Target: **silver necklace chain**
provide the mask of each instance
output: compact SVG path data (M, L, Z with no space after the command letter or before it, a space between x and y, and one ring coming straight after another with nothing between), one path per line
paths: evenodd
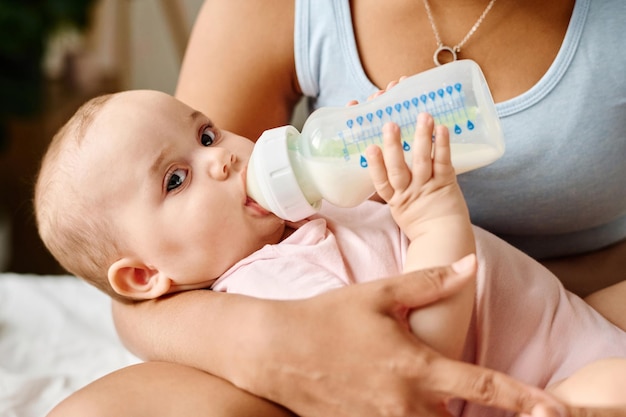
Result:
M427 15L437 42L437 48L433 56L434 63L438 66L443 65L439 59L442 52L446 52L450 54L453 62L457 60L457 54L460 53L461 49L476 31L483 21L493 6L496 0L491 0L476 22L462 40L456 45L451 47L444 44L442 41L433 17L428 0L423 0Z

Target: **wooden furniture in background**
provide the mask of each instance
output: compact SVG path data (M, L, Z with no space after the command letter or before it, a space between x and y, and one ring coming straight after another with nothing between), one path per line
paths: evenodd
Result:
M33 187L41 158L55 132L64 124L80 105L92 96L117 91L118 87L115 80L102 81L95 90L86 93L59 82L49 82L46 86L43 108L40 114L26 119L11 119L8 124L8 148L0 153L0 204L9 214L11 230L8 270L13 272L47 274L63 273L62 269L45 248L38 237L32 204Z

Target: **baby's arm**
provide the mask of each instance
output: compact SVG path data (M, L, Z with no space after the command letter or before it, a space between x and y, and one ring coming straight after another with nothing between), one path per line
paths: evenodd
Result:
M616 410L621 410L622 415L626 415L626 399L624 395L626 384L626 358L609 358L593 362L580 369L568 378L547 388L548 391L553 393L559 398L572 405L603 407L612 407Z
M374 145L367 149L368 167L377 192L389 205L393 217L410 241L405 264L405 271L447 264L475 252L474 238L467 208L451 162L448 130L442 126L434 127L433 118L427 114L420 114L417 121L414 141L412 145L413 161L411 167L405 163L399 128L396 124L387 124L384 128L384 151ZM454 358L460 358L474 302L474 287L473 282L454 297L414 313L410 319L412 330L424 341L441 352ZM434 130L435 142L431 141Z

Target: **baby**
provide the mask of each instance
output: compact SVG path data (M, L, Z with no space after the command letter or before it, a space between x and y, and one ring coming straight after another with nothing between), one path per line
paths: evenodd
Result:
M385 125L383 151L374 145L366 150L370 173L377 192L387 205L369 201L353 209L339 209L326 205L319 214L297 224L284 222L258 205L246 195L246 167L254 142L214 126L209 119L168 95L152 91L132 91L92 99L58 132L43 160L35 192L35 206L40 234L45 244L64 267L119 300L128 301L156 298L168 293L203 288L276 298L308 297L331 288L393 275L401 271L445 264L476 252L479 262L478 279L451 298L411 314L411 327L420 339L449 356L500 370L525 382L548 389L572 404L626 407L622 387L626 386L626 360L610 358L626 356L626 333L607 322L581 300L566 291L546 269L492 235L473 227L451 164L448 131L443 127L435 127L431 117L424 114L417 119L412 166L405 164L397 125ZM455 415L487 415L483 406L451 403ZM489 415L500 415L498 411L489 409Z

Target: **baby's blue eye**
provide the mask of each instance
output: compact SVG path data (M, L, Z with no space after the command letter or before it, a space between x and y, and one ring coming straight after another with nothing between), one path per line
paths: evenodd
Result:
M202 134L201 138L201 142L203 146L210 146L214 143L215 137L216 135L214 131L209 129L206 129Z
M168 192L173 190L177 188L182 185L186 178L187 174L186 170L181 169L177 169L171 173L167 179L166 186L166 191Z

